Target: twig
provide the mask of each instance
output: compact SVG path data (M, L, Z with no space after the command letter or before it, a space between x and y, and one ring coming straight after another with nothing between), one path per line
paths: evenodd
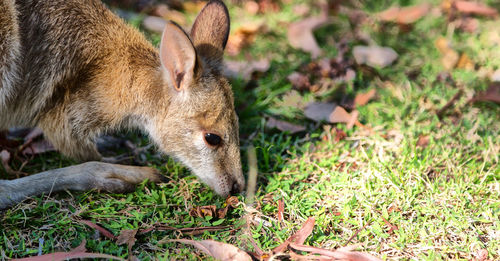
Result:
M436 112L436 114L441 121L443 116L444 112L454 105L455 102L462 96L463 92L462 88L461 90L460 88L459 91L440 109Z
M371 222L370 221L368 222L362 227L357 230L347 241L344 245L344 247L350 244L350 243L359 233L360 232L368 226Z

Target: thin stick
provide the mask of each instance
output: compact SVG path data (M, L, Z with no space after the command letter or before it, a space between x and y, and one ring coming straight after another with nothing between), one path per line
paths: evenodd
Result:
M447 109L448 110L451 106L453 106L457 99L458 100L462 95L464 90L460 89L459 90L452 98L452 99L447 102L441 109L436 112L437 115L440 120L442 119L443 115Z

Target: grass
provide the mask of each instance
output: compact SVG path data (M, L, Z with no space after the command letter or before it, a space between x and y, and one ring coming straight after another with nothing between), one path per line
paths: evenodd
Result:
M348 244L360 244L360 249L385 259L415 259L422 260L469 259L478 258L478 251L485 248L491 261L500 258L500 177L499 156L500 107L492 103L465 104L475 92L487 89L488 81L479 73L500 68L500 42L494 43L492 35L500 35L500 20L480 20L481 32L475 35L456 30L451 33L445 16L428 15L416 23L410 32L403 33L397 26L374 24L361 27L377 44L393 47L400 56L396 63L387 68L375 70L376 74L357 70L356 80L341 89L344 95L351 96L374 87L377 91L377 98L359 109L361 122L369 128L321 125L306 121L300 111L283 105L282 98L293 88L285 77L310 60L308 55L287 45L283 22L301 19L292 12L293 4L288 4L278 13L269 13L257 19L265 19L272 33L258 35L255 43L243 51L254 57L268 57L272 60L269 72L257 80L256 87L247 89L242 80L233 81L242 137L242 160L246 172L246 148L250 145L256 146L259 171L255 210L248 213L249 206L241 205L222 220L189 216L190 207L208 205L223 206L224 201L189 173L187 169L167 158L157 158L154 149L147 152L148 164L159 170L172 181L160 185L144 184L131 194L108 194L67 192L28 200L0 213L0 259L37 255L40 245L43 254L73 248L85 239L89 250L125 257L132 253L140 259L181 259L202 260L206 256L183 245L160 240L178 238L213 239L233 244L250 251L249 236L264 250L271 250L291 235L309 217L316 217L316 226L305 244L332 249ZM434 41L440 36L448 36L455 50L467 53L477 66L475 71L454 70L450 73L464 94L440 121L435 113L458 91L457 86L433 81L443 70ZM130 254L125 245L119 245L95 233L93 229L79 223L80 218L98 223L117 235L123 229L145 228L159 222L178 228L223 225L232 225L234 229L191 236L172 231L154 231L140 235ZM330 43L348 35L347 17L339 15L331 25L317 31L316 36L327 57L333 57L337 51ZM308 124L308 133L295 135L265 129L265 115ZM57 153L36 156L25 169L31 173L75 164ZM369 1L361 8L372 14L396 4L409 5L419 1ZM240 7L229 6L234 25L243 24L248 17ZM285 203L284 222L276 221L277 203L281 198ZM346 132L347 138L336 143L333 126ZM416 146L417 140L424 135L431 137L428 147ZM144 145L146 141L136 134L127 134L136 143ZM302 93L306 100L332 98ZM355 40L349 40L349 47L361 43ZM388 223L398 227L392 232ZM246 220L250 229L243 229Z

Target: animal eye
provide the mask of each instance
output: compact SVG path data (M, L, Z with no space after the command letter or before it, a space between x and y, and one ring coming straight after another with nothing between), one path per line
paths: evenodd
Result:
M216 146L220 145L221 141L222 141L221 137L215 134L211 133L205 133L204 136L205 141L210 145L212 146Z

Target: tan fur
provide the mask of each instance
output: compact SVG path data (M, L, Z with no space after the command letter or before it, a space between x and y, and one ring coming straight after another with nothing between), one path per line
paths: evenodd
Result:
M64 154L84 161L101 159L94 142L96 137L106 132L122 128L138 128L147 133L163 152L180 160L220 195L227 195L233 187L240 191L244 185L239 153L237 116L234 110L232 91L230 86L220 73L220 64L229 29L229 19L225 6L220 1L210 1L198 17L190 37L170 22L166 27L161 47L166 53L161 58L157 50L138 32L113 14L99 0L18 0L0 0L0 102L0 129L13 126L40 127L48 139ZM203 132L217 133L224 140L218 148L212 148L203 141ZM195 51L193 66L189 67L189 49ZM3 194L0 187L0 201Z

